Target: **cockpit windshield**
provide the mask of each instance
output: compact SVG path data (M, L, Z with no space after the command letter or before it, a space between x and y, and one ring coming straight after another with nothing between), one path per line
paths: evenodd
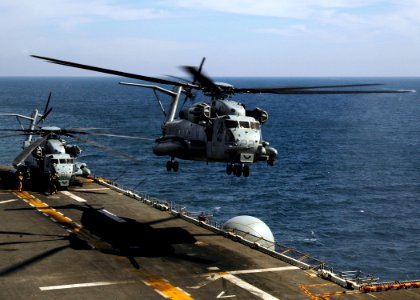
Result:
M51 159L51 163L54 164L73 164L74 162L74 160L72 159Z
M240 127L243 128L250 128L250 125L248 121L239 121Z
M246 121L227 120L225 120L226 127L229 128L250 128L255 130L259 130L260 129L260 125L259 122L251 121L252 122Z
M257 130L261 129L260 128L260 124L257 122L251 122L251 128Z

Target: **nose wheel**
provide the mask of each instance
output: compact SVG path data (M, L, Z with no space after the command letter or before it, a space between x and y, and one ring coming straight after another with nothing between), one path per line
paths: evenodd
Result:
M226 169L226 173L229 175L233 174L238 177L239 177L242 175L247 178L250 174L250 169L248 165L244 164L236 164L228 163Z
M172 170L175 172L178 172L179 168L179 163L177 161L171 160L166 163L166 168L168 172Z

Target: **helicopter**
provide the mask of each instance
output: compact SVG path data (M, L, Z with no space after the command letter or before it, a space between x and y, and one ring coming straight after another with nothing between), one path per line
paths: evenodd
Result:
M135 74L36 55L31 56L52 63L109 74L159 84L158 85L138 83L119 82L123 85L152 89L159 103L164 116L162 127L162 135L154 141L153 151L155 155L171 157L166 164L167 171L179 171L179 164L176 159L226 163L226 174L246 177L250 175L250 164L265 160L269 166L273 166L278 156L278 151L262 138L262 125L268 121L268 112L258 107L252 110L246 109L244 104L234 101L233 96L237 94L348 94L375 93L398 93L413 92L409 90L370 90L353 88L383 85L378 83L338 85L310 86L256 87L239 88L227 83L215 81L201 71L206 58L203 58L198 68L193 66L183 66L182 69L193 77L191 81L172 76L178 81ZM210 98L210 102L193 103L190 107L184 108L186 102L195 98L193 91L200 91L206 96ZM166 111L159 98L158 92L170 97L171 101ZM172 89L165 88L159 85L171 85Z
M31 116L27 116L15 113L0 113L0 116L12 116L16 117L22 129L1 129L3 131L16 133L0 137L5 137L17 135L22 135L27 136L22 147L22 152L13 160L12 164L17 173L21 173L29 176L31 181L43 184L47 183L51 174L56 174L60 188L65 188L72 184L82 184L76 177L88 177L92 174L86 163L78 162L77 159L83 150L77 145L68 144L61 136L66 136L92 145L125 157L135 161L135 158L112 149L98 143L76 136L82 134L118 137L129 137L112 134L88 132L86 131L95 128L61 128L54 126L41 126L53 109L49 105L51 97L50 92L44 111L42 113L35 108ZM28 127L24 127L22 120L29 120ZM33 135L40 135L40 138L33 140Z

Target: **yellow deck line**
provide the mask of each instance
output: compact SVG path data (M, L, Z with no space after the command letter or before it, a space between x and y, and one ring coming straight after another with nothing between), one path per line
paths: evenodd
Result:
M52 209L49 205L25 191L20 192L16 191L15 194L20 198L38 210L38 211L51 218L52 220L57 222L74 232L80 232L81 226L76 223L53 208Z
M167 298L169 299L178 300L191 300L193 299L190 295L183 291L179 288L174 286L164 279L151 279L147 280L142 281L147 285L155 289L155 291Z

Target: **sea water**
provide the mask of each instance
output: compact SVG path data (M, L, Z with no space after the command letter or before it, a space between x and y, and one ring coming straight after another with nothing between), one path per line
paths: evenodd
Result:
M94 141L135 157L136 161L112 154L94 146L64 137L70 143L79 145L83 150L79 160L86 163L95 175L109 178L138 192L185 206L190 211L212 213L215 220L222 223L237 215L251 215L264 221L271 229L277 242L298 249L326 262L336 270L361 270L386 280L420 279L420 93L400 94L312 95L236 95L234 99L245 104L248 109L259 107L268 111L269 119L262 127L263 138L279 151L278 162L272 167L260 162L251 166L251 174L249 178L229 176L225 173L226 164L186 161L180 161L180 172L167 172L165 168L167 158L154 156L152 152L153 140L161 134L163 114L152 91L119 85L117 77L53 77L2 77L0 81L0 112L30 115L35 108L42 112L50 91L53 110L43 124L65 128L102 128L101 131L147 138L143 140L101 137L91 137ZM238 87L249 87L371 83L381 82L386 85L374 88L420 89L420 78L219 78ZM0 164L9 164L21 150L23 136L0 138ZM19 129L19 123L13 117L0 117L0 129ZM161 99L164 105L168 105L168 98L162 95ZM197 95L195 102L204 100L205 96Z

